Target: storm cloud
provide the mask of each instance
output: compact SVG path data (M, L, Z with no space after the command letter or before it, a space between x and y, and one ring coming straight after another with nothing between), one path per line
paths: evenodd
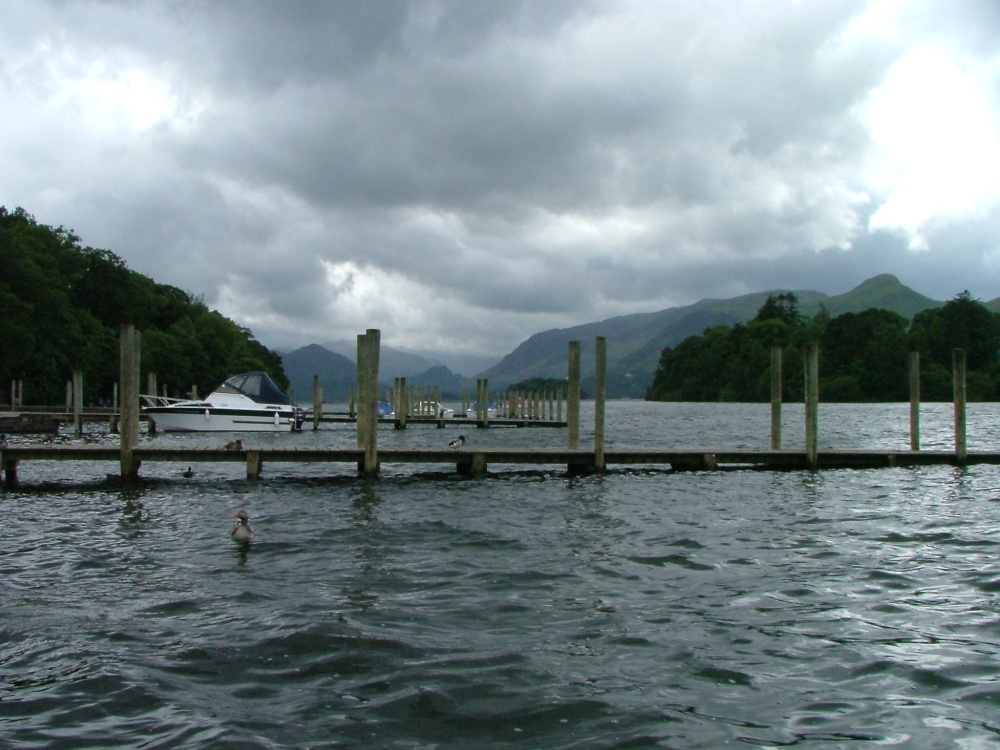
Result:
M877 273L892 273L921 293L945 300L966 289L985 301L1000 296L1000 13L993 1L632 0L335 2L106 2L9 0L0 34L0 203L74 230L87 245L110 249L140 272L198 295L275 348L345 338L376 326L387 345L502 355L536 331L766 289L808 288L838 295Z

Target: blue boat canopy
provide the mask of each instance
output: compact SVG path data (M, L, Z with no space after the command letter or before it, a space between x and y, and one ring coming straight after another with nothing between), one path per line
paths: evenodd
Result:
M283 393L266 372L262 371L253 371L235 376L226 381L218 390L223 391L229 388L245 395L257 403L270 404L291 405L292 401L287 395Z

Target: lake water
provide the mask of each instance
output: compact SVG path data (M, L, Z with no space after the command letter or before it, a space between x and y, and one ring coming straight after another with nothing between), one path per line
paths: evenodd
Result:
M638 748L801 747L1000 748L1000 467L831 470L817 473L614 471L603 477L568 478L560 467L536 471L494 466L483 479L458 478L449 467L384 466L377 480L359 479L348 466L266 465L260 482L248 483L241 464L197 465L190 480L178 465L146 464L140 486L124 491L103 479L115 464L25 462L19 487L0 494L0 746L18 748ZM610 447L767 448L769 405L611 403L607 406L607 443ZM820 406L820 448L908 448L908 405ZM565 429L465 429L469 445L566 445ZM333 425L316 433L251 436L245 444L354 445L353 426ZM969 450L996 450L1000 404L969 406ZM953 449L951 405L923 405L923 448ZM443 445L459 431L412 425L405 433L382 427L380 445ZM232 513L247 508L258 536L244 547L229 541ZM785 406L785 448L802 444L802 404ZM214 445L233 436L142 436L157 444ZM85 441L115 440L94 429Z

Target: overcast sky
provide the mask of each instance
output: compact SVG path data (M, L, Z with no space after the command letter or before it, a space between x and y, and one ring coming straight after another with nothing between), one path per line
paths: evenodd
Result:
M391 346L505 354L534 332L762 290L792 288L840 294L878 273L891 273L919 292L943 301L966 289L983 302L1000 296L1000 3L995 0L542 0L144 1L4 0L0 37L0 204L75 231L85 245L112 250L134 270L199 296L273 348L347 338L374 326Z

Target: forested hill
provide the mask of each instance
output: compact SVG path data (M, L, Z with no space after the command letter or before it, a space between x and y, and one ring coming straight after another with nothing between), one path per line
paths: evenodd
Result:
M874 308L831 317L824 307L812 317L801 315L795 294L770 295L749 323L715 327L662 351L655 378L647 393L647 399L665 401L731 401L758 402L770 400L770 359L772 347L780 347L783 352L783 397L789 401L803 401L802 354L806 345L815 342L819 345L820 365L819 388L821 400L832 402L884 402L909 400L909 352L916 351L920 354L921 398L925 401L947 401L953 399L952 360L954 349L966 350L968 399L975 402L1000 400L1000 315L964 292L942 306L918 311L910 321L896 312Z
M250 370L267 370L281 387L288 388L280 357L255 340L251 333L182 290L162 284L129 269L121 258L109 251L82 246L79 237L64 229L41 225L20 207L11 212L0 206L0 393L8 398L11 379L22 379L25 404L61 404L65 398L65 385L74 370L83 371L85 404L110 399L119 376L119 336L122 323L133 323L141 335L141 385L145 388L147 372L156 372L161 389L165 383L172 396L198 385L199 393L207 393L233 374Z

